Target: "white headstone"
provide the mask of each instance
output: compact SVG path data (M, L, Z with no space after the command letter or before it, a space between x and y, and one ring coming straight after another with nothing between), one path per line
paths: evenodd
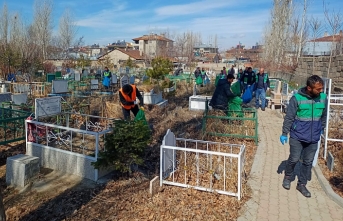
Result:
M38 119L39 117L46 116L56 115L60 113L61 113L61 98L60 96L55 96L57 97L36 98L35 101L35 118Z
M91 79L91 90L95 90L99 88L99 86L98 83L99 85L98 81L99 83L98 79Z
M68 81L66 80L53 80L52 83L52 93L66 93L70 92L68 90Z
M81 80L81 76L80 73L75 73L75 81L80 81Z
M112 84L117 84L118 82L117 76L118 75L114 74L112 76Z
M120 87L122 87L127 84L129 84L129 77L126 75L124 75L120 80Z
M19 94L12 94L12 100L13 104L19 105L24 104L28 103L27 102L27 97L28 97L27 93L21 93Z

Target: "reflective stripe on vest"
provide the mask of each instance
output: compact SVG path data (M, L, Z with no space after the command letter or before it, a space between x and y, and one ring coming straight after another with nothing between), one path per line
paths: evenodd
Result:
M298 93L294 95L296 99L298 104L298 108L296 116L296 119L300 121L318 121L321 119L326 103L326 94L322 93L317 98L311 99Z
M122 89L122 88L119 90L122 95L127 102L132 102L136 101L136 87L135 85L131 85L133 89L133 91L131 93L131 97L123 92ZM128 110L134 107L136 105L132 104L134 105L125 105L121 103L121 106L126 109Z
M105 77L107 77L111 74L110 73L109 71L105 71L104 74Z
M206 75L206 71L201 71L201 75Z

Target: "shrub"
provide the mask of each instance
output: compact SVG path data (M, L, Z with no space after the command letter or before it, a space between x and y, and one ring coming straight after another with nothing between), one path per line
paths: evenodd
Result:
M151 139L151 133L148 125L147 125L142 121L133 121L115 120L114 125L113 132L105 137L105 151L99 153L97 161L91 164L97 169L109 167L113 166L115 170L122 172L131 172L130 166L133 164L142 165L144 161L143 158L145 150Z

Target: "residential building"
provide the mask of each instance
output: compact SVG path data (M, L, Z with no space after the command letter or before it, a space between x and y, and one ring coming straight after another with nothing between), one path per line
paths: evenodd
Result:
M113 49L115 50L110 51L103 55L99 57L98 56L98 61L104 60L108 59L111 64L118 67L120 66L126 61L130 58L138 67L145 67L145 62L143 54L142 56L139 50L126 49L118 48Z
M336 52L333 54L342 54L343 48L343 32L341 29L338 35L331 35L331 36L326 33L325 32L324 36L316 39L313 39L307 42L306 43L303 49L303 55L317 56L321 56L330 55L332 49Z
M132 39L134 42L133 47L136 48L138 44L138 50L141 56L143 56L147 58L153 58L159 56L165 57L169 57L171 55L171 51L173 47L173 41L167 38L163 35L151 34L147 35L143 35L143 36Z
M211 44L204 44L200 43L202 44L197 44L193 47L193 51L195 56L200 57L204 56L209 53L216 54L218 53L218 47L214 46Z

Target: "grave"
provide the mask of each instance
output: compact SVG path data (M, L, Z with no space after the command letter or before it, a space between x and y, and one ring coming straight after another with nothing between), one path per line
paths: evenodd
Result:
M19 154L19 155L8 157L6 163L6 181L7 185L11 185L13 186L22 188L29 184L35 176L39 173L40 169L39 163L39 159L38 157Z
M13 94L11 95L12 103L16 105L26 104L27 103L27 99L28 97L27 93L20 93L16 94Z
M112 77L111 81L112 79L112 84L118 84L118 78L116 74L113 74Z
M52 83L52 93L54 94L67 93L69 92L68 87L68 81L66 80L53 80Z
M189 110L198 110L205 111L206 107L206 101L209 102L211 101L212 97L213 96L204 96L198 95L194 95L189 97ZM212 108L210 105L209 107L210 111Z
M121 89L124 85L129 84L129 79L128 75L125 74L125 76L124 74L122 78L121 76L120 83L120 84Z
M95 90L99 89L99 80L97 79L91 79L91 90Z

